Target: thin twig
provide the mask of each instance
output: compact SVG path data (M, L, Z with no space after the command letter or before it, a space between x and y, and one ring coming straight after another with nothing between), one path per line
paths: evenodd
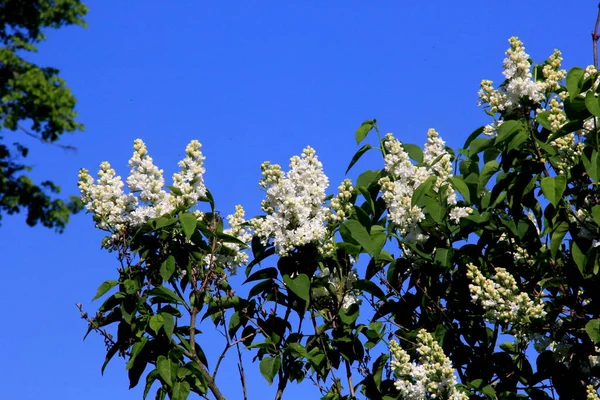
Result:
M222 361L225 357L226 353L230 348L235 346L244 341L256 335L256 331L252 333L233 342L229 343L227 343L218 360L213 373L213 379L215 379L217 373L220 365Z
M45 144L53 145L68 151L73 151L73 152L77 151L77 148L73 146L67 145L58 144L58 143L48 140L47 140L19 125L18 127L22 132L31 137Z
M349 385L350 397L351 399L355 399L355 395L354 388L352 380L352 373L350 365L348 361L346 359L345 362L347 375L348 385Z
M598 34L598 30L600 23L600 2L598 5L599 10L598 11L597 19L595 25L593 33L592 31L593 53L594 61L594 65L597 70L598 66L598 40L600 39L600 35Z
M238 356L239 363L238 364L238 369L242 386L244 400L247 400L247 389L244 370L242 356L240 348L239 343L236 343L236 347Z

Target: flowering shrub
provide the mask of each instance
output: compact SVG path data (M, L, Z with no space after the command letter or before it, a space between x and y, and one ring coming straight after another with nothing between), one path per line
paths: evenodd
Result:
M557 50L542 64L534 65L520 40L512 38L503 64L505 81L497 87L489 80L482 81L479 99L491 122L473 132L455 154L432 128L423 148L402 142L390 134L381 137L376 120L365 121L356 132L357 143L372 139L354 154L348 169L354 168L366 151L380 150L382 159L378 169L365 171L354 181L344 180L333 197L327 194L329 181L312 147L291 158L288 171L265 161L259 185L266 191L261 215L248 219L241 205L225 221L216 213L215 203L203 180L203 158L198 141L191 142L170 187L165 188L163 173L153 163L143 142L136 139L127 188L108 163L102 163L96 184L85 169L79 174L82 198L98 227L108 233L103 246L116 253L120 262L115 279L102 283L95 298L107 297L93 318L81 311L91 330L102 334L108 347L105 365L117 354L125 359L132 387L147 370L145 395L155 389L157 399L184 399L193 394L223 399L218 372L222 360L233 352L239 361L241 396L247 397L242 353L251 353L267 383L276 385L275 399L281 399L290 383L309 381L320 389L323 399L339 399L598 398L600 326L600 248L600 200L599 73L594 67L561 70L561 53ZM206 360L201 330L222 330L225 349L217 360ZM229 278L245 266L243 288L233 288Z

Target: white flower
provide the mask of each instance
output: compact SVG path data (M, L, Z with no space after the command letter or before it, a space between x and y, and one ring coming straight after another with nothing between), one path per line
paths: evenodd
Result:
M203 183L204 168L202 166L203 157L200 151L200 143L194 139L186 148L186 158L179 163L182 168L182 172L174 175L174 185L177 193L169 193L164 190L165 183L162 170L155 166L152 159L149 155L145 144L140 138L134 141L134 152L129 162L130 174L126 182L131 193L125 193L123 189L124 185L121 179L106 161L102 163L98 174L99 178L96 184L86 169L82 169L79 174L79 186L83 200L88 211L94 214L94 218L97 227L112 233L104 242L107 248L112 249L119 239L121 234L128 228L135 228L143 224L150 219L158 217L171 212L177 207L190 208L195 205L200 198L206 195L206 189Z
M290 170L284 174L279 166L266 162L261 166L263 177L260 183L266 189L266 199L262 204L262 208L267 214L265 219L254 219L255 233L265 241L273 238L278 255L286 255L296 247L302 246L312 242L319 243L326 242L328 233L324 223L329 219L331 211L323 205L326 197L325 191L328 186L328 179L323 171L322 164L318 159L314 149L308 147L303 150L302 156L293 156L290 161Z
M186 157L178 163L182 171L173 175L173 186L182 193L175 193L171 200L175 207L179 207L183 206L187 208L191 207L197 203L199 199L206 196L206 188L203 181L203 175L205 171L203 164L205 158L201 151L201 145L197 140L193 140L186 146Z
M480 98L479 105L487 105L491 114L495 114L499 112L510 112L517 108L521 107L523 100L527 100L535 104L540 103L544 98L544 91L551 86L555 86L554 80L561 78L562 70L559 70L560 66L560 54L554 53L549 60L550 67L546 69L548 83L534 82L531 72L531 65L529 61L529 56L526 52L522 42L516 37L512 37L508 40L511 46L506 52L507 57L503 63L503 74L507 80L499 90L493 89L493 82L489 80L483 80L480 85L479 98Z
M469 286L473 302L479 302L486 312L484 317L491 323L499 322L509 324L513 326L518 325L526 325L530 323L531 319L543 318L546 314L543 308L544 304L541 300L532 301L526 293L519 292L516 281L504 268L496 268L496 273L493 280L484 277L477 267L473 264L467 264L468 269L467 277L473 281Z
M430 177L435 177L433 188L438 193L444 191L446 203L450 206L457 205L456 193L450 183L452 176L452 157L446 150L445 143L434 129L429 129L428 138L424 148L422 165L414 165L400 142L391 134L385 135L384 146L386 151L385 162L385 170L389 173L389 177L383 177L380 181L382 196L387 206L390 219L398 227L400 234L410 241L419 240L420 231L417 224L426 217L420 206L412 205L412 197L415 190ZM460 208L450 214L456 221L469 213L468 208Z
M394 384L404 399L417 400L436 399L434 398L460 400L468 400L467 394L457 389L457 380L450 360L439 345L428 332L422 329L417 333L417 346L418 360L411 363L409 355L394 340L390 341L390 351L392 355L391 366L397 379Z

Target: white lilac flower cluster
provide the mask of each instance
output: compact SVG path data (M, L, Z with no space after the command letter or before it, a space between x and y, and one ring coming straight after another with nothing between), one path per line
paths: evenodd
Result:
M282 172L280 166L266 162L261 165L262 175L260 185L266 189L266 198L262 203L262 209L267 214L265 218L252 220L256 235L262 239L265 243L272 238L278 254L284 256L296 247L302 246L312 242L321 244L327 241L329 234L325 225L331 214L330 208L324 206L328 179L323 170L322 164L318 159L314 149L308 147L303 150L302 156L293 156L290 161L290 170L286 173Z
M350 201L353 194L354 189L352 185L352 181L349 179L345 179L338 188L339 192L336 196L332 198L330 204L332 212L329 219L333 222L339 222L343 220L352 214L354 210L353 205Z
M228 269L231 275L235 275L238 267L246 264L249 258L247 253L242 251L242 245L235 243L224 242L223 246L230 250L228 255L225 251L215 255L207 255L205 258L205 265L217 265L222 267ZM227 216L229 228L223 230L224 234L234 237L244 243L250 243L252 239L252 234L250 230L247 226L247 221L245 219L245 211L241 205L236 205L234 213Z
M80 169L78 186L88 211L94 214L94 219L98 228L108 231L114 235L118 235L125 229L138 227L149 219L161 216L181 207L189 209L197 203L200 198L206 195L206 188L203 182L203 162L204 158L200 150L201 144L196 140L191 141L186 148L186 158L179 163L182 171L173 175L174 190L168 193L164 189L163 170L158 169L149 155L145 144L140 138L134 141L134 152L129 162L130 174L126 181L130 193L125 193L123 189L124 185L121 179L107 161L102 163L98 174L100 178L96 184L86 169Z
M492 279L485 278L477 267L472 263L467 265L467 277L474 282L468 286L471 293L472 301L481 305L486 312L484 317L491 323L504 323L513 326L529 324L532 319L543 318L546 314L543 302L539 299L535 302L528 297L527 293L519 292L516 280L503 268L496 268L495 275Z
M558 90L560 86L559 82L566 77L566 71L561 68L562 56L560 51L555 49L542 68L543 80L534 81L531 71L531 64L522 42L516 37L511 37L509 41L510 47L506 52L507 57L503 61L503 74L506 80L499 89L495 89L491 80L482 80L480 84L479 99L478 105L487 107L490 115L509 113L521 107L526 103L537 105L546 99L546 94ZM558 130L566 120L562 107L562 103L554 99L555 103L551 104L551 112L549 120L553 129ZM484 135L495 136L502 121L501 118L484 127ZM537 111L544 112L545 108Z
M472 209L468 207L456 207L457 201L456 193L450 183L452 175L451 155L445 150L445 143L434 129L429 129L427 142L424 147L423 160L422 165L415 165L411 162L408 154L404 149L401 142L389 134L385 136L384 145L386 151L385 160L385 169L390 175L379 180L381 191L385 202L388 208L391 221L396 224L400 232L405 238L418 237L420 233L418 225L425 217L422 208L412 204L412 196L415 190L431 176L437 177L433 186L436 192L440 193L445 189L446 203L452 207L449 213L449 218L456 223L462 218L472 213Z
M186 147L186 157L178 163L181 170L173 175L173 184L171 192L166 192L163 171L154 165L153 160L148 154L147 147L141 139L136 139L133 146L134 151L129 163L130 173L126 181L130 193L124 192L124 183L107 161L100 165L99 178L96 184L86 168L79 171L79 186L82 200L88 211L92 214L97 227L110 233L103 243L106 248L113 250L123 234L128 229L135 229L150 219L162 216L177 210L191 210L207 193L203 178L205 170L203 166L204 157L201 151L201 144L196 140L192 140ZM246 243L252 238L243 226L244 210L238 206L235 214L229 217L230 228L223 232L233 236ZM247 255L241 252L238 245L227 243L233 254L217 261L231 269L246 262ZM199 219L204 218L204 213L196 210L193 214Z
M390 341L390 351L393 358L391 364L396 378L395 385L400 392L402 398L409 400L443 399L456 400L466 400L470 397L456 388L457 380L450 360L444 353L442 348L426 330L420 330L417 335L417 344L418 362L410 362L410 357L394 340Z

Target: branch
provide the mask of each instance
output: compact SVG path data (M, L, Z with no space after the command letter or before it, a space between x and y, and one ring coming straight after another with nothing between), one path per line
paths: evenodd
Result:
M218 360L213 373L213 380L215 379L220 365L226 354L226 353L231 347L236 346L240 343L250 338L255 335L256 335L256 331L242 338L230 343L227 343ZM238 353L239 351L239 346L238 348Z
M352 380L352 374L349 362L346 359L345 362L347 375L348 385L349 383L350 397L351 399L355 399L355 395L354 388Z
M600 23L600 4L599 2L598 7L599 8L594 30L591 34L592 35L593 49L594 66L598 69L598 40L600 39L600 35L598 34L598 30Z
M244 400L247 400L247 390L245 376L243 365L242 356L240 349L239 343L236 343L236 347L238 356L239 363L238 364L238 369L240 376L243 392Z
M27 135L45 144L53 145L68 151L77 151L77 148L73 146L59 144L45 139L33 133L20 125L18 125L19 130L20 130Z

